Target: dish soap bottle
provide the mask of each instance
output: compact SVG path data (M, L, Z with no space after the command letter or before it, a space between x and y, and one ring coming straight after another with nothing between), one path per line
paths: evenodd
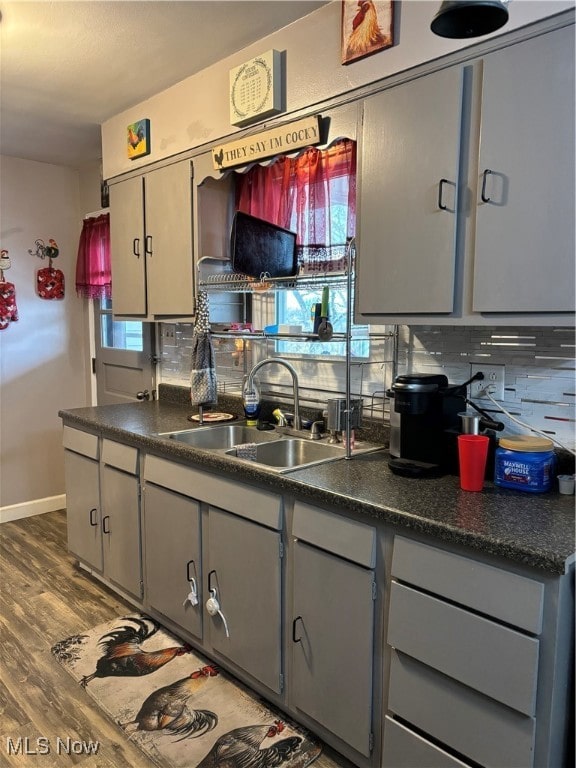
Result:
M251 386L248 385L248 377L244 377L242 394L244 411L247 422L247 425L253 426L257 425L261 407L259 390L254 379L252 382Z

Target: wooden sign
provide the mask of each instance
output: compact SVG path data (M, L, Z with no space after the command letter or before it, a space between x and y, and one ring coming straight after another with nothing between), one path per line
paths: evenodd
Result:
M218 146L212 149L213 163L215 169L222 170L231 167L245 165L258 160L280 154L289 153L308 146L312 146L320 143L319 114L257 134L253 134L232 142Z

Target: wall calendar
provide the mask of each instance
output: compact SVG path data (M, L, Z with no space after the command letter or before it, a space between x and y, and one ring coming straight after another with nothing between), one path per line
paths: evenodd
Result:
M229 74L230 80L230 121L232 125L243 126L252 122L281 112L283 108L282 101L282 54L275 50L270 50L231 70Z

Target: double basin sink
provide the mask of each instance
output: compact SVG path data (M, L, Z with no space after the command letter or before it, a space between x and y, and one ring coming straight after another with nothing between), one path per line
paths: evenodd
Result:
M200 427L168 433L163 433L159 436L185 443L195 448L227 455L242 461L248 461L277 472L284 472L346 457L343 444L330 444L305 437L301 437L270 430L260 430L256 427L237 423L232 425ZM374 450L379 446L363 446L360 451Z

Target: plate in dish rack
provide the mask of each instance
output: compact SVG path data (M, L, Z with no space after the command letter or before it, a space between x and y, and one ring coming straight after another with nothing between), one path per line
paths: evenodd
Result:
M214 422L229 421L238 418L234 415L229 413L215 412L207 412L202 415L203 422ZM188 417L188 420L196 422L199 422L201 418L199 414L195 414Z

